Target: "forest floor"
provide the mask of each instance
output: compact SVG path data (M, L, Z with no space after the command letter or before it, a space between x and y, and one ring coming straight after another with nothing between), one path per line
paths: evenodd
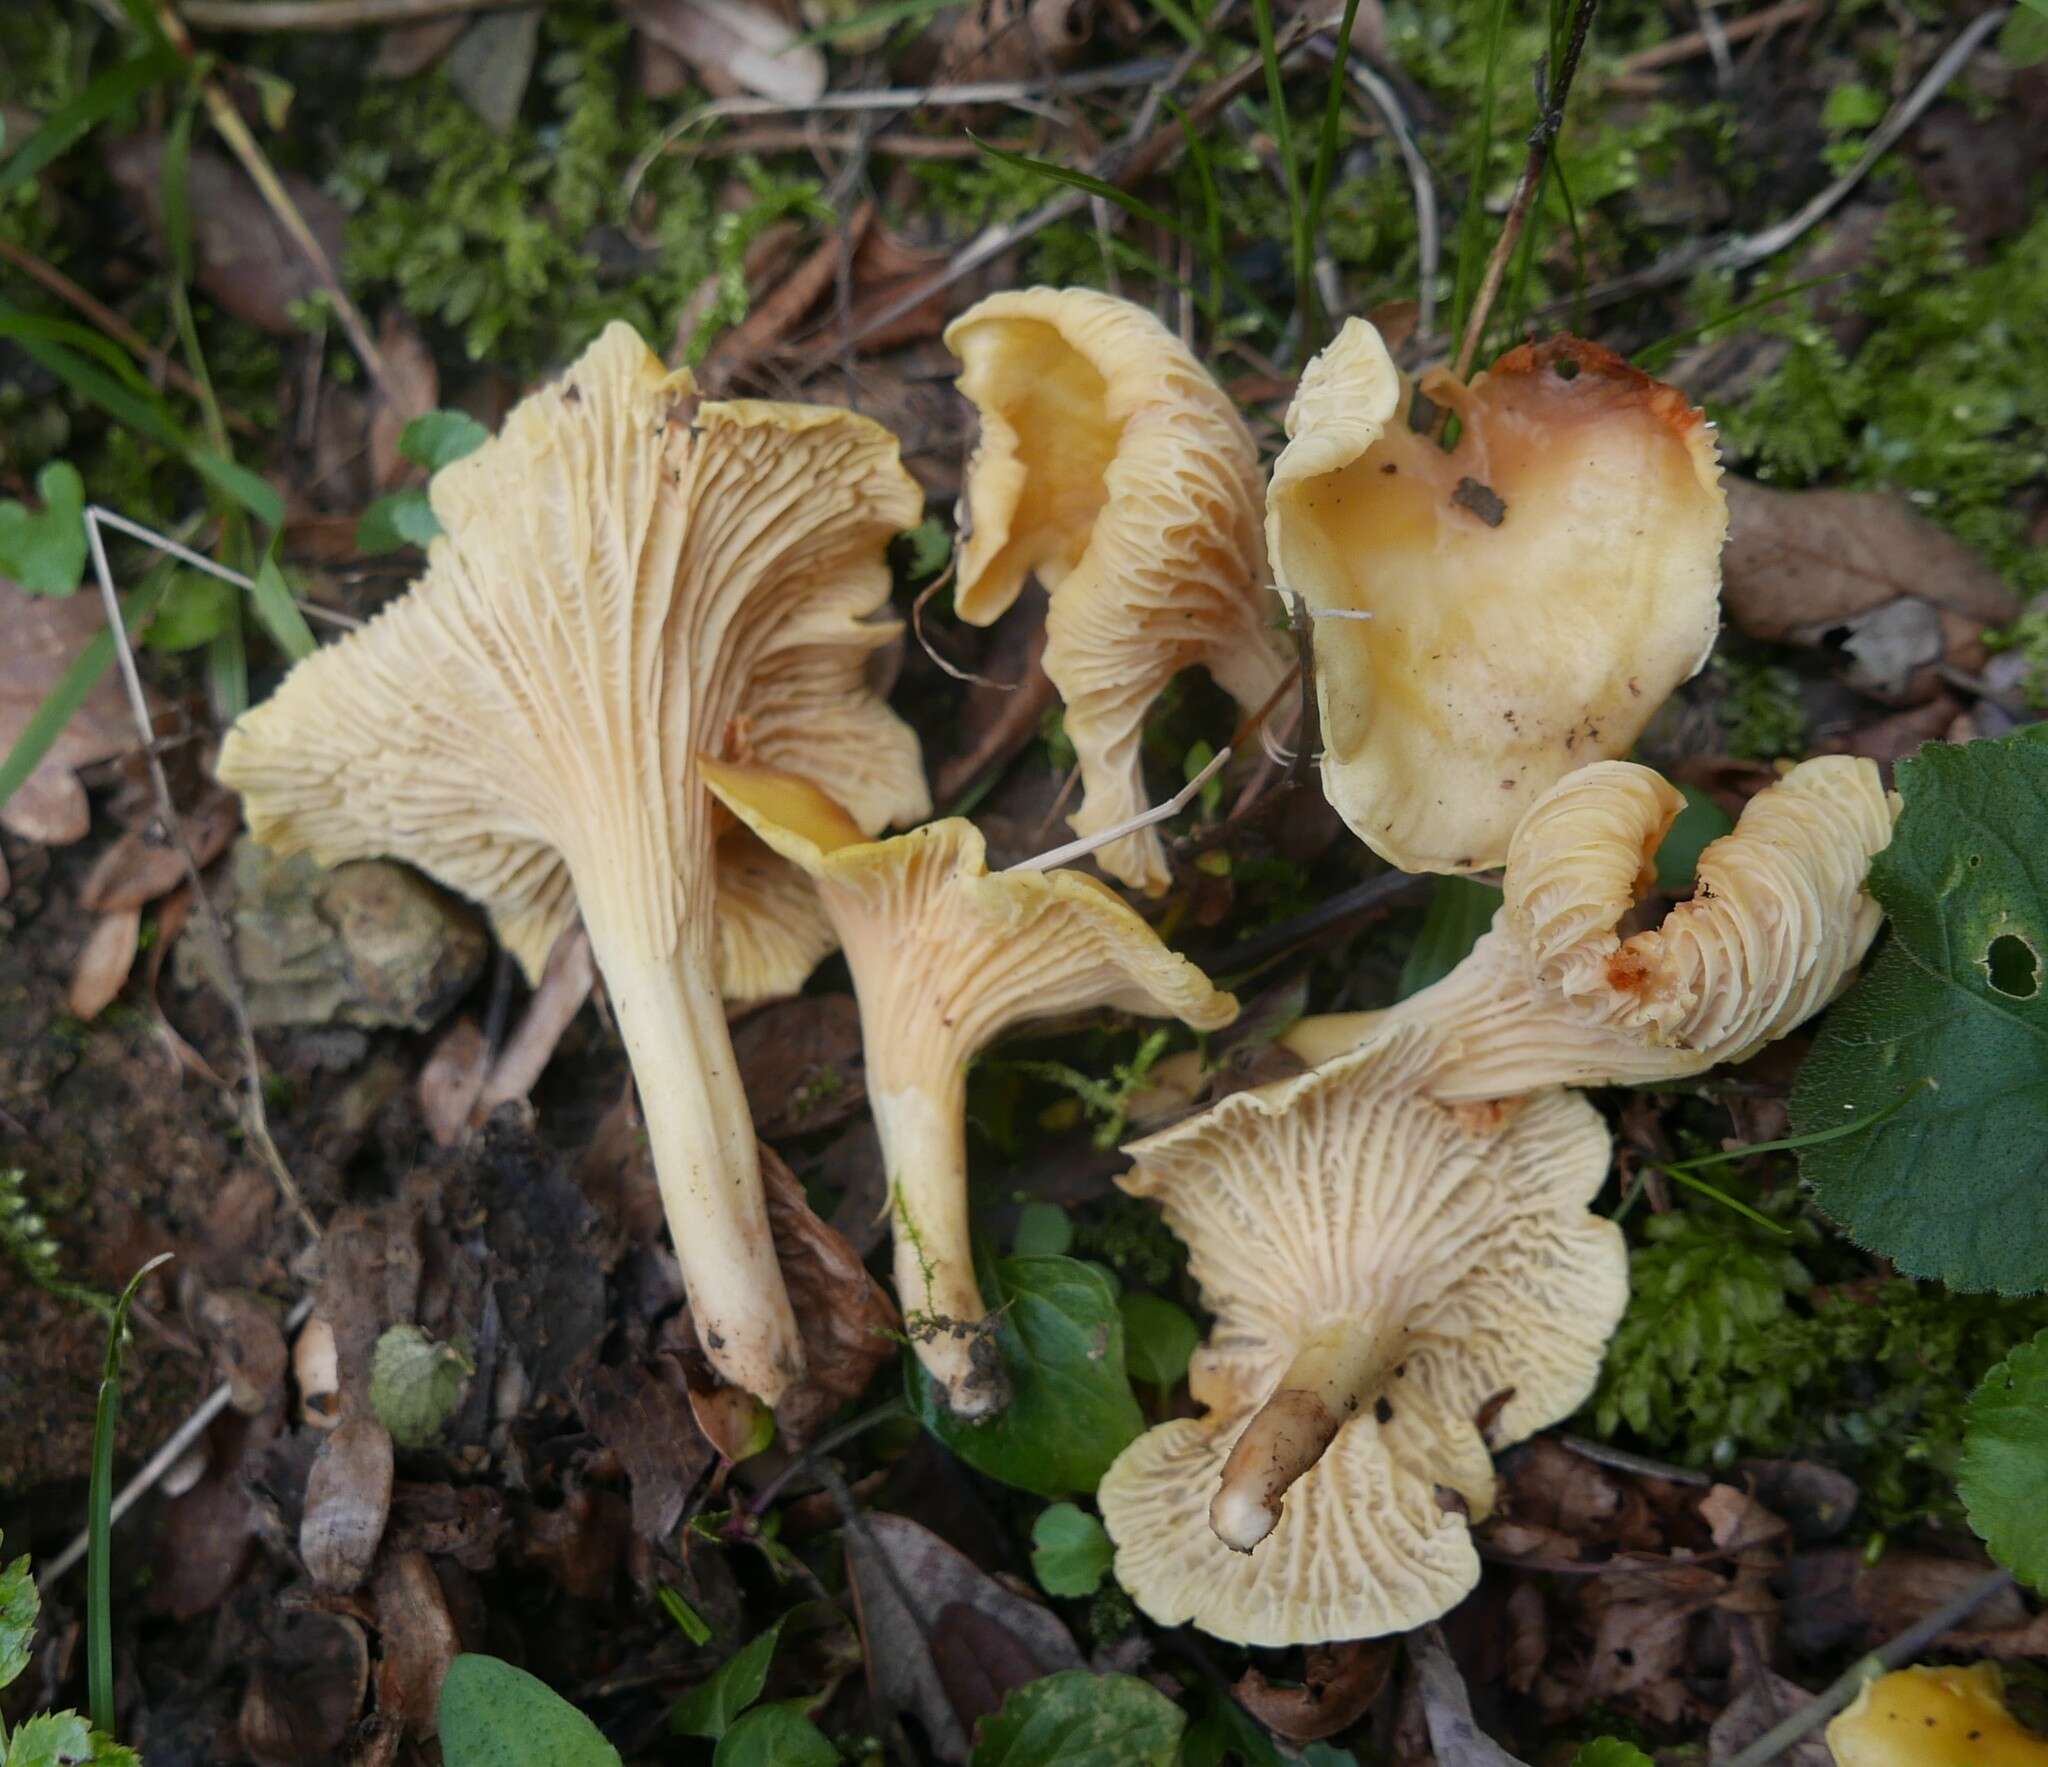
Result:
M110 1296L153 1255L123 1376L116 1469L126 1478L224 1381L232 1400L115 1531L119 1733L154 1763L435 1761L433 1692L458 1648L522 1663L596 1720L628 1761L709 1761L714 1744L671 1728L678 1702L780 1622L761 1698L795 1700L848 1761L949 1759L1013 1686L1080 1664L1147 1679L1186 1713L1185 1761L1426 1762L1424 1682L1395 1642L1253 1652L1151 1624L1092 1559L1092 1518L965 1464L916 1422L894 1341L874 1335L829 1370L821 1448L734 1442L687 1329L617 1033L568 976L532 993L469 910L387 867L344 884L265 861L209 773L221 733L286 667L251 601L120 538L114 576L156 609L138 649L168 783L236 949L228 990L112 674L83 699L58 750L90 797L0 813L0 1528L41 1567L82 1528ZM1272 19L1284 111L1272 109L1254 7L1231 0L982 0L956 5L747 0L761 51L692 0L573 0L350 31L285 29L243 0L186 0L191 38L110 95L150 3L8 0L0 35L0 532L81 484L90 500L251 573L272 530L290 587L320 612L367 617L412 577L435 410L495 426L516 399L623 317L712 394L848 404L898 432L930 518L894 551L901 609L941 572L973 424L939 331L981 293L1038 282L1106 287L1155 309L1232 391L1269 460L1301 365L1345 314L1373 315L1409 368L1446 356L1523 164L1555 18L1521 0L1361 0L1318 213L1288 206L1315 181L1335 35L1312 8ZM1680 782L1709 836L1788 758L2003 735L2047 703L2048 360L2048 19L1928 0L1605 0L1480 361L1532 331L1575 330L1671 381L1713 418L1729 473L1797 495L1751 516L1716 654L1648 729L1636 753ZM1481 1723L1534 1767L1613 1736L1670 1763L1724 1761L1848 1665L1982 1578L1953 1479L1966 1395L2048 1308L1906 1280L1832 1228L1779 1152L1716 1173L1744 1212L1662 1175L1685 1155L1783 1137L1805 1035L1678 1087L1598 1092L1618 1153L1596 1208L1626 1224L1634 1298L1583 1413L1504 1455L1479 1588L1443 1624ZM1484 885L1396 879L1296 782L1212 840L1255 755L1185 811L1174 887L1144 913L1246 1006L1207 1046L1209 1096L1298 1068L1273 1039L1301 1014L1385 1005L1448 971L1491 912ZM1193 1412L1183 1376L1202 1314L1181 1245L1115 1181L1118 1138L1180 1104L1151 1072L1193 1035L1101 1018L986 1056L971 1083L976 1226L994 1257L1070 1256L1109 1275L1133 1399L1147 1422ZM786 1166L804 1309L887 1320L885 1188L844 962L831 958L800 996L743 1015L735 1039L760 1136ZM984 632L935 598L891 665L942 813L972 813L999 864L1058 844L1072 752L1038 662L1045 602L1035 592ZM0 580L0 755L12 747L102 619L94 588L43 594ZM85 1577L45 1576L42 1631L6 1716L83 1702ZM2007 1586L1937 1650L2003 1661L2018 1698L2048 1711L2048 1621ZM1184 678L1153 713L1145 753L1161 796L1200 770L1235 716L1206 680ZM404 1414L395 1485L315 1455L374 1362L379 1415ZM1883 578L1840 562L1863 515L1827 491L1872 492L1909 515ZM247 173L220 112L279 174L342 293ZM253 1018L269 1154L254 1133L234 993ZM56 122L63 149L26 168L8 156ZM1969 53L1935 89L1928 72L1969 31ZM475 1127L480 1083L510 1101Z

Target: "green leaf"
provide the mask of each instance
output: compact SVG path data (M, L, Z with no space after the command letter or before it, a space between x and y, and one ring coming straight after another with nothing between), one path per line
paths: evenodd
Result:
M1093 1490L1117 1454L1140 1433L1144 1422L1126 1376L1122 1324L1114 1289L1102 1271L1066 1257L1019 1257L1002 1261L984 1274L983 1285L1013 1397L994 1419L972 1424L955 1418L916 1357L906 1358L908 1397L922 1424L967 1464L989 1476L1051 1499Z
M277 560L279 538L274 536L270 547L257 567L252 595L257 616L273 640L289 659L296 661L312 653L317 646L312 633L294 599Z
M0 499L0 573L31 593L65 596L75 591L83 575L88 550L83 518L85 503L83 483L77 471L66 462L54 462L41 469L36 487L44 509L34 514L18 501Z
M1182 229L1174 219L1129 192L1094 175L1034 157L1009 151L990 144L969 130L969 138L984 155L1000 163L1102 199L1178 238L1182 236Z
M951 556L953 548L952 536L947 526L936 519L930 519L896 537L904 557L906 578L913 582L921 582L937 575Z
M714 1767L835 1767L841 1758L838 1750L807 1717L785 1705L770 1705L746 1713L720 1738L713 1757Z
M198 649L226 630L235 612L235 591L229 584L196 572L178 572L173 575L162 606L142 640L149 649L167 655Z
M1038 1201L1026 1202L1020 1209L1011 1249L1017 1255L1059 1255L1068 1251L1074 1239L1073 1225L1065 1210L1054 1204Z
M1085 1670L1069 1669L1010 1692L999 1710L981 1722L970 1767L1170 1767L1187 1721L1178 1707L1146 1682L1130 1675L1097 1675Z
M1115 1549L1101 1521L1070 1503L1057 1503L1041 1513L1033 1527L1031 1560L1035 1576L1048 1594L1065 1599L1094 1595L1111 1566Z
M1655 855L1658 889L1673 897L1689 895L1694 888L1700 854L1712 842L1732 832L1735 823L1710 795L1692 786L1678 786L1686 805L1665 835Z
M1397 986L1397 997L1404 999L1443 978L1463 960L1490 925L1503 900L1500 888L1456 876L1443 876L1434 885L1422 928L1405 960Z
M167 45L161 45L118 65L97 77L80 93L50 113L16 151L0 163L0 198L53 161L97 124L152 87L183 75L185 60Z
M1985 1541L1995 1559L2037 1589L2048 1588L2048 1331L2019 1346L1989 1371L1968 1402L1957 1485L1972 1527Z
M399 1447L416 1448L434 1443L460 1403L463 1387L475 1368L469 1357L453 1345L437 1342L416 1325L404 1324L385 1330L375 1346L370 1391L371 1407Z
M621 1757L591 1721L535 1677L499 1659L468 1652L455 1658L444 1680L438 1710L439 1735L445 1767L530 1767L543 1761L550 1767L622 1767Z
M672 1709L670 1723L673 1733L720 1739L740 1715L760 1697L783 1624L779 1621L738 1650L708 1679L683 1694Z
M114 1453L120 1395L122 1355L126 1343L128 1314L143 1279L171 1256L167 1252L150 1259L132 1276L115 1303L109 1325L92 1440L88 1496L87 1611L87 1656L89 1705L98 1729L112 1734L115 1712L112 1646L111 1541Z
M38 1715L25 1720L15 1732L5 1758L8 1767L67 1767L76 1763L88 1763L94 1759L95 1747L88 1721L74 1711Z
M460 411L436 410L413 420L406 425L399 440L399 451L407 459L434 472L474 452L490 439L490 432L475 419Z
M1265 1730L1215 1682L1204 1683L1198 1693L1199 1711L1183 1739L1178 1767L1289 1767L1288 1759L1280 1754ZM1346 1759L1341 1753L1325 1761L1325 1767L1336 1767ZM1356 1767L1355 1759L1344 1767Z
M1869 887L1891 916L1891 936L1862 980L1827 1015L1790 1106L1794 1131L1802 1135L1867 1119L1928 1079L1934 1083L1869 1131L1800 1150L1801 1169L1822 1207L1860 1243L1889 1257L1905 1275L1941 1279L1953 1288L2031 1294L2048 1285L2048 1213L2039 1204L2048 1180L2048 998L2040 968L2048 949L2048 744L2038 726L1994 742L1929 746L1896 769L1905 807L1890 846L1872 864Z
M39 1609L39 1594L32 1576L27 1554L8 1564L0 1564L0 1690L12 1683L28 1666Z
M1160 1387L1172 1387L1186 1375L1191 1356L1201 1341L1200 1329L1186 1311L1173 1302L1154 1295L1133 1293L1122 1296L1120 1302L1125 1338L1127 1367L1132 1376Z
M356 538L357 549L366 554L385 554L409 545L423 548L443 532L424 489L408 488L376 499L359 520Z
M2009 67L2016 69L2034 66L2048 60L2048 5L2042 0L2027 0L2023 6L2015 9L2000 31L1997 46L1998 57Z
M1603 1737L1584 1745L1573 1758L1572 1767L1655 1767L1652 1758L1634 1745L1612 1737Z

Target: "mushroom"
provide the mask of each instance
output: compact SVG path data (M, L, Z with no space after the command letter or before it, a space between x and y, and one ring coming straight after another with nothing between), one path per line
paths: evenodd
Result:
M1503 906L1490 930L1451 974L1388 1011L1303 1019L1281 1039L1292 1052L1315 1064L1394 1023L1424 1024L1443 1034L1446 1060L1428 1090L1445 1101L1479 1101L1558 1084L1647 1083L1686 1076L1742 1059L1796 1027L1845 986L1877 931L1882 911L1862 886L1870 859L1889 842L1895 805L1869 759L1834 755L1806 761L1749 800L1735 830L1701 852L1694 896L1672 908L1659 926L1623 939L1617 926L1653 882L1655 850L1684 804L1680 794L1652 770L1627 762L1595 763L1567 777L1532 805L1513 838L1505 870Z
M897 628L868 619L888 596L887 540L917 519L923 502L886 430L848 412L765 402L697 403L688 373L670 373L627 326L613 324L559 382L517 405L496 440L435 476L430 497L442 527L421 580L363 630L299 663L276 694L237 722L223 747L220 776L241 791L256 839L284 853L309 850L323 863L394 854L485 905L506 948L536 978L557 935L580 913L641 1089L652 1153L698 1330L711 1361L727 1379L773 1403L800 1371L801 1352L765 1216L751 1122L720 1004L719 964L743 987L794 984L824 946L820 922L779 951L742 935L790 905L794 875L736 831L715 861L716 822L694 766L698 752L739 753L777 766L827 773L864 829L930 812L914 737L864 685L864 662Z
M1968 1667L1912 1666L1867 1682L1853 1703L1830 1722L1824 1735L1837 1767L2048 1767L2048 1740L2016 1723L2003 1702L2003 1678L1996 1663L1984 1662Z
M861 1013L867 1090L889 1177L899 1300L920 1359L960 1417L987 1417L1008 1398L970 1256L964 1091L970 1057L1005 1031L1026 1021L1103 1006L1152 1015L1174 1014L1199 1029L1215 1029L1234 1018L1237 1003L1159 938L1112 890L1085 874L1064 870L988 872L983 837L966 819L949 819L875 843L817 787L799 778L702 759L702 775L718 798L776 851L810 873L845 952Z
M1066 706L1066 731L1078 758L1084 800L1070 823L1083 837L1121 826L1149 808L1140 751L1145 712L1176 673L1198 664L1248 712L1266 707L1290 668L1271 629L1276 608L1267 590L1257 450L1230 400L1187 349L1146 310L1098 291L1035 288L986 298L950 324L945 341L963 364L958 386L980 411L981 435L966 476L956 610L967 623L986 625L1003 615L1033 573L1051 595L1043 666ZM1096 857L1106 871L1131 887L1160 894L1170 881L1160 836L1146 828L1109 842Z
M1572 769L1626 752L1669 692L1706 662L1718 629L1719 552L1729 524L1715 448L1703 414L1605 348L1566 336L1509 351L1467 387L1442 369L1424 377L1421 393L1459 426L1453 448L1397 419L1408 393L1374 327L1353 318L1302 376L1268 494L1267 542L1277 579L1313 609L1325 794L1359 838L1403 870L1463 873L1498 867L1526 807Z
M1216 1323L1190 1368L1189 1388L1208 1416L1167 1422L1142 1435L1113 1465L1097 1492L1122 1586L1162 1626L1191 1622L1223 1640L1262 1646L1366 1637L1410 1629L1448 1610L1478 1579L1469 1526L1494 1506L1489 1444L1507 1445L1572 1412L1588 1396L1627 1296L1627 1258L1620 1229L1586 1208L1607 1173L1610 1138L1584 1098L1558 1089L1482 1111L1440 1104L1420 1090L1443 1057L1434 1032L1400 1024L1310 1074L1227 1098L1209 1111L1128 1147L1138 1163L1119 1183L1130 1193L1159 1200Z

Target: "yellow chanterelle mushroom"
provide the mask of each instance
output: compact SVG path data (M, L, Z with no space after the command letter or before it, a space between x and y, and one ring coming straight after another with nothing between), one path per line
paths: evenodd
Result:
M1853 1704L1831 1721L1824 1734L1836 1767L2048 1767L2048 1739L2017 1724L2004 1705L2002 1676L1996 1664L1984 1662L1967 1668L1917 1666L1887 1674L1866 1685Z

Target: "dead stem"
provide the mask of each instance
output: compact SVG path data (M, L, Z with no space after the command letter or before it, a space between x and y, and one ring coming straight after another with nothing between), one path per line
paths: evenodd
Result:
M203 28L249 32L292 31L339 32L371 26L405 25L448 16L536 4L549 5L552 0L187 0L182 9L188 22Z

